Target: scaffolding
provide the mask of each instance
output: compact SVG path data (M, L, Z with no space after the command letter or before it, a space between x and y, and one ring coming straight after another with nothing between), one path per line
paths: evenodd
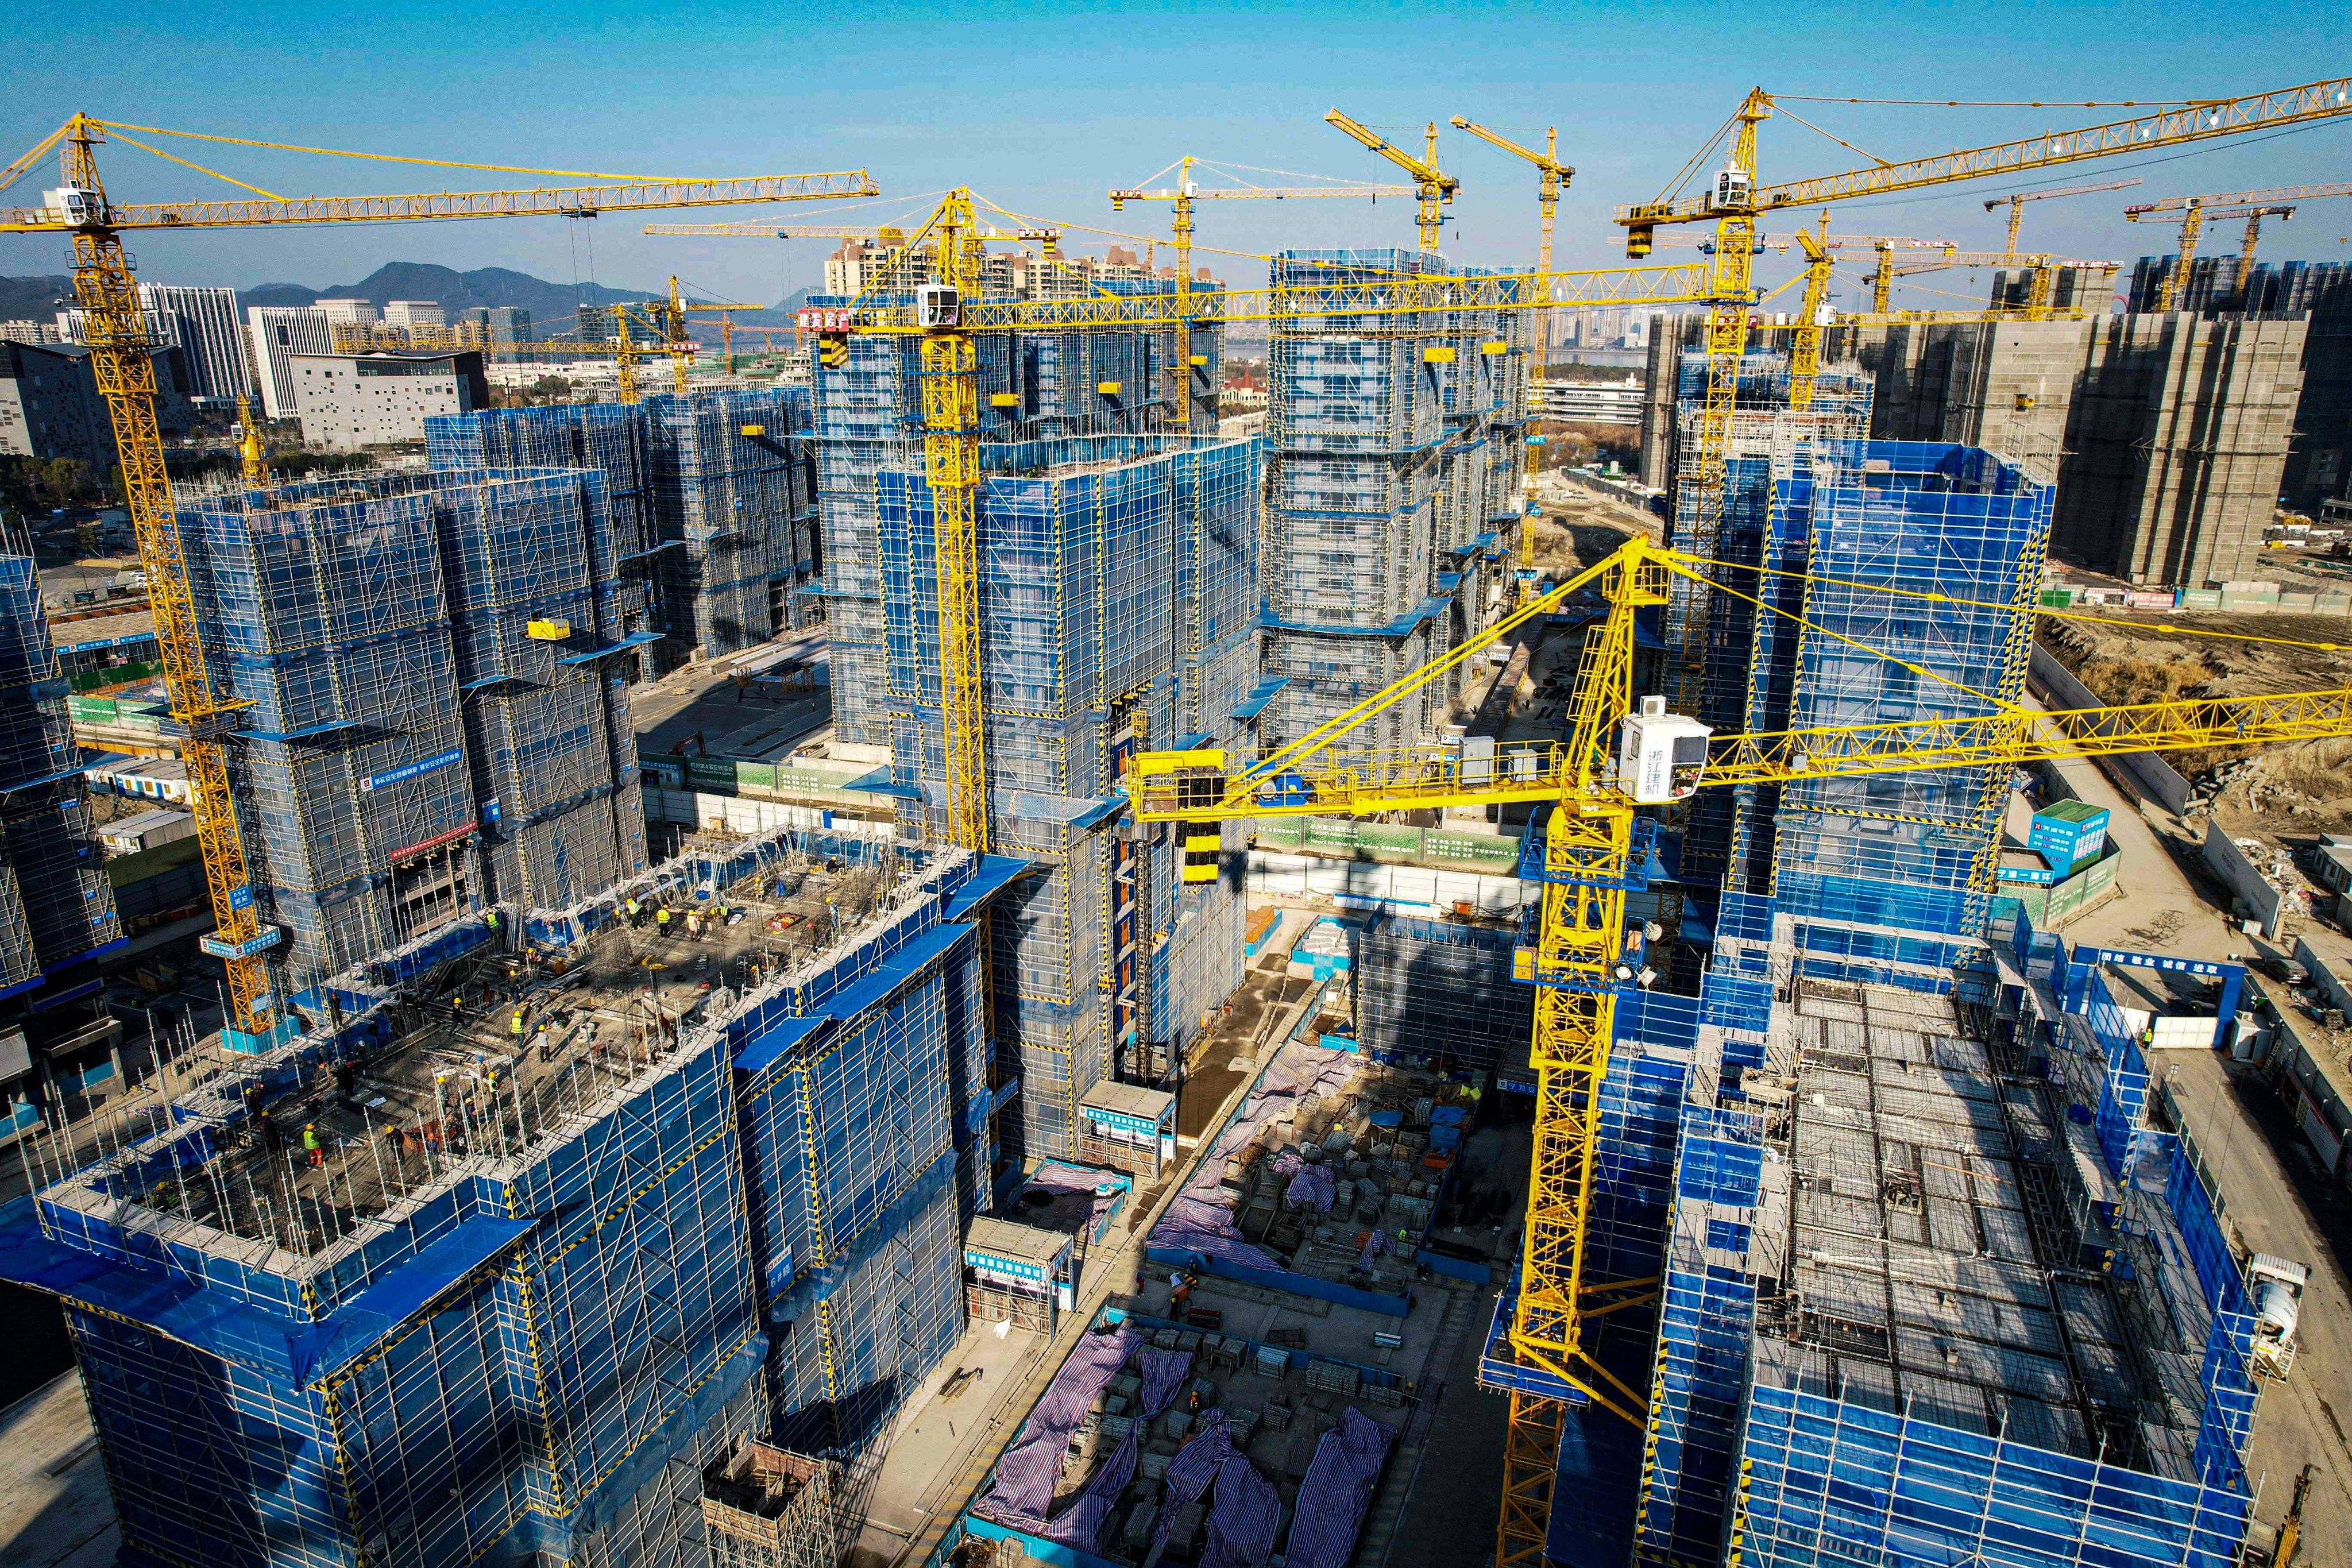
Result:
M395 997L354 976L310 1003L334 1021L131 1126L83 1169L45 1147L34 1220L0 1233L0 1274L65 1299L128 1542L169 1562L432 1564L541 1550L597 1565L701 1555L705 1469L747 1432L796 1447L852 1478L870 1470L874 1435L961 1331L960 1223L976 1205L989 1101L972 911L1011 868L971 855L789 830L657 868L652 884L744 908L711 986L639 979L635 934L617 922L583 938L562 981L526 994L537 1039L507 1050L503 1013L477 1026L427 1005L424 1035L394 1036ZM256 1104L327 1132L315 1165L253 1142ZM357 1068L361 1091L344 1094L338 1061ZM465 959L415 951L433 973Z
M2214 1568L2234 1561L2251 1505L2242 1456L2252 1419L2252 1313L2210 1199L2177 1138L2144 1127L2131 1037L2093 1003L2081 1031L2034 1009L2000 1020L1956 994L1802 978L1801 921L1743 895L1706 983L1674 1174L1675 1194L1634 1542L1636 1562L1710 1561L1727 1537L1747 1559L1774 1563L1930 1559L2011 1564L2106 1563ZM2067 1200L2094 1119L2104 1125L2088 1155L2097 1199L2125 1222L2098 1235L2114 1248L2104 1269L2078 1266L2096 1203Z
M1270 346L1264 580L1267 674L1286 679L1269 712L1270 735L1300 735L1467 637L1485 619L1486 605L1498 583L1499 531L1521 513L1519 464L1533 323L1518 310L1433 310L1378 317L1315 313L1312 295L1274 324ZM1454 269L1434 253L1381 249L1283 252L1273 263L1276 287L1362 286L1388 277L1447 275ZM1384 747L1425 743L1460 685L1449 678L1381 721L1366 743Z
M1361 1048L1376 1059L1410 1058L1439 1069L1525 1068L1533 1020L1534 990L1511 981L1517 928L1483 926L1380 912L1367 920L1360 933L1355 984L1357 1037Z
M1816 449L1806 535L1804 621L1790 649L1790 728L1985 714L2021 699L2030 651L2031 607L2038 592L2050 525L2051 490L1979 448L1915 443L1865 442ZM2009 789L2007 769L1987 768L1806 783L1780 790L1774 816L1771 891L1779 910L1799 917L1811 974L1938 985L1987 924L1997 868L2000 815ZM1878 585L1946 596L1929 616L1917 601L1874 590Z
M700 1507L712 1568L836 1568L839 1543L834 1504L840 1467L827 1461L747 1440L703 1468Z
M600 670L600 661L632 646L635 599L612 575L621 550L605 476L593 469L442 469L226 492L192 501L178 516L199 627L218 689L247 706L230 770L265 918L288 930L287 971L299 990L488 903L562 905L646 867L627 697ZM441 423L435 437L445 458L457 456L457 437L518 434L492 420L467 430ZM550 420L522 429L551 440L583 428Z

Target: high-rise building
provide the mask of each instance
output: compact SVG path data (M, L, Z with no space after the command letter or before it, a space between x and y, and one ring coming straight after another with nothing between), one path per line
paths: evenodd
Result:
M18 342L35 346L55 345L65 341L62 331L55 322L26 320L0 321L0 341Z
M442 327L448 324L447 314L442 306L435 301L395 300L384 302L381 318L384 325L404 327Z
M373 324L383 320L383 311L373 302L362 299L340 297L315 300L315 308L323 312L330 322L352 324Z
M487 321L491 343L495 346L532 342L532 327L530 312L527 309L510 306L497 306L487 309Z
M81 769L34 561L24 554L0 553L0 787L8 803L0 828L0 1142L10 1142L45 1119L60 1124L100 1093L120 1086L121 1063L113 1049L121 1037L87 964L123 942L112 892L90 821Z
M289 932L284 967L299 987L320 982L488 905L562 908L646 868L646 856L625 682L606 679L601 660L622 650L633 604L617 563L635 547L616 539L601 475L578 470L478 469L345 480L211 497L184 507L178 522L203 641L217 689L254 704L230 773L245 821L249 874L268 921ZM250 600L255 582L278 584L261 605Z
M333 349L331 320L324 310L314 307L248 307L247 334L254 370L265 414L272 419L295 417L296 408L290 358L296 354L327 354Z
M1284 682L1265 719L1268 736L1295 740L1453 647L1486 623L1506 579L1499 537L1522 511L1521 455L1535 311L1448 310L1369 319L1300 310L1275 321L1270 345L1264 673ZM1398 276L1444 276L1456 270L1435 252L1381 249L1282 252L1271 272L1276 286L1351 288ZM1459 668L1361 727L1356 742L1374 749L1415 746L1433 739L1464 678Z
M239 330L236 291L226 287L164 285L142 282L139 286L142 306L155 316L172 320L185 376L183 390L193 399L203 402L230 403L253 392L253 381L244 335Z

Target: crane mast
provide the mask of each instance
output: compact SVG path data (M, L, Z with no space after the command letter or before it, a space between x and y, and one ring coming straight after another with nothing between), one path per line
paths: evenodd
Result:
M57 147L63 182L36 207L0 208L0 233L64 233L72 244L75 291L98 391L108 405L127 504L145 574L173 722L178 728L215 928L199 945L224 964L226 980L225 1037L233 1050L263 1051L289 1037L291 1026L270 975L268 953L283 941L280 928L262 923L237 821L226 751L246 702L223 696L213 681L201 640L156 416L156 374L124 230L551 216L656 207L738 205L877 194L865 171L710 181L641 181L612 185L358 197L257 195L252 200L115 205L107 195L96 154L111 124L79 112L5 171L12 177ZM250 484L267 479L257 434L247 426L241 440L242 475Z

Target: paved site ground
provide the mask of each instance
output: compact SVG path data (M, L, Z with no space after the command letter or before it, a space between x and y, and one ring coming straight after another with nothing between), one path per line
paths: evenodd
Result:
M2352 1203L2342 1183L2322 1173L2289 1114L2252 1068L2231 1063L2221 1054L2200 1050L2162 1053L2150 1064L2174 1085L2190 1134L2218 1176L2226 1206L2225 1223L2245 1246L2307 1263L2314 1271L2300 1317L2301 1351L2290 1379L2265 1391L2256 1422L2249 1466L2260 1484L2256 1518L2273 1525L2284 1511L2296 1473L2308 1462L2319 1470L2306 1509L2300 1563L2315 1568L2352 1566ZM2206 959L2250 958L2267 948L2227 921L2227 897L2204 879L2168 835L2179 827L2160 806L2127 789L2127 776L2084 760L2058 764L2069 785L2081 798L2110 809L2110 837L2123 847L2123 896L2066 925L2066 941ZM2147 972L2111 971L2111 978L2132 981ZM2272 982L2258 975L2254 982L2284 1001Z

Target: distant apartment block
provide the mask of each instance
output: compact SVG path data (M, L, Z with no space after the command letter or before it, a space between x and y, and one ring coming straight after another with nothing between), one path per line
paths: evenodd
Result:
M332 348L331 319L323 310L315 307L252 307L247 310L247 342L265 414L272 419L292 417L295 412L290 369L291 355L329 353Z
M0 321L0 341L24 343L38 346L58 344L63 341L61 332L54 323L27 320Z
M361 354L295 354L289 357L294 415L300 419L304 441L333 451L358 452L371 447L423 440L427 416L465 413L488 405L488 390L479 353L395 353L379 352Z
M382 320L385 325L406 327L442 327L448 324L447 312L436 301L398 300L387 301L383 308Z

